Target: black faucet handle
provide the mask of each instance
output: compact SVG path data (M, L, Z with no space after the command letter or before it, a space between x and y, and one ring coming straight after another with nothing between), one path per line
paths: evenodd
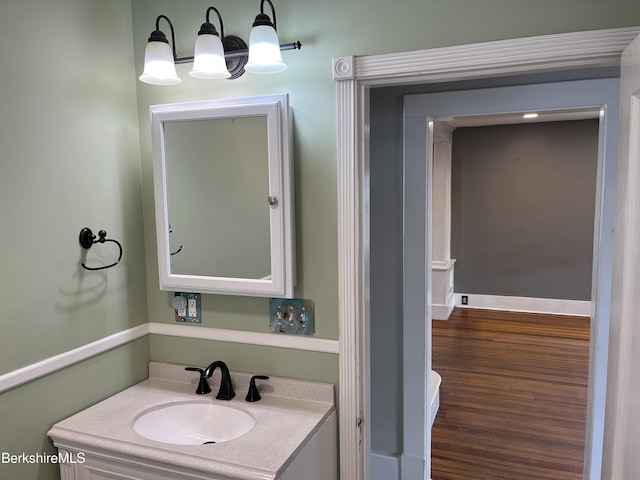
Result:
M196 367L185 367L185 371L192 371L199 372L200 375L198 387L195 394L206 394L212 392L208 384L206 375L204 370L200 368Z
M196 367L185 367L185 371L195 371L200 373L202 377L205 373L203 369Z
M255 402L260 401L261 397L258 391L255 381L257 379L263 380L267 380L270 378L265 375L256 375L251 377L249 389L247 395L245 399L248 402Z

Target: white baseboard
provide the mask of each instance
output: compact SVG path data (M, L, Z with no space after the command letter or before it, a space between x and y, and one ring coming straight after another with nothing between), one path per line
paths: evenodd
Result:
M591 302L584 301L523 297L485 295L461 293L455 293L455 306L461 308L473 308L497 310L565 315L591 317ZM467 304L463 305L461 300L462 296L466 296L468 300Z
M449 304L448 305L442 304L432 304L432 320L447 320L452 312L455 306L455 299L453 295Z
M399 480L399 458L386 455L371 453L370 456L370 464L371 480Z
M449 320L449 317L453 311L453 309L456 305L456 300L453 294L450 299L448 306L440 303L433 303L431 306L431 318L434 320Z

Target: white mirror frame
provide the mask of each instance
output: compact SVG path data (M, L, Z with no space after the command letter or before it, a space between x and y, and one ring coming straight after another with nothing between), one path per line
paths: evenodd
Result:
M152 137L152 150L159 278L160 290L196 292L214 294L292 298L295 280L295 269L293 212L294 208L293 175L290 142L290 118L288 94L255 97L159 105L150 106ZM270 207L271 276L261 279L223 277L179 274L171 273L170 264L171 260L169 232L169 217L167 192L164 123L203 119L250 117L248 116L263 116L267 117L269 177L269 195L277 197L277 204Z

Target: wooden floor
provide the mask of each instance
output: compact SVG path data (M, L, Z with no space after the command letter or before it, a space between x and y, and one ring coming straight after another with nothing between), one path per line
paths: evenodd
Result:
M588 371L589 322L587 318L464 309L456 309L448 321L433 321L433 368L441 374L440 407L432 432L432 480L446 480L547 479L551 480L582 479Z

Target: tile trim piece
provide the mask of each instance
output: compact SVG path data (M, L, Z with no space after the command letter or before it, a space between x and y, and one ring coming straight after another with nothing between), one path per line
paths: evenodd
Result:
M334 340L287 335L221 329L183 325L176 325L150 322L114 334L95 341L4 374L0 376L0 393L77 363L150 334L154 334L187 338L212 340L226 342L283 348L334 354L339 354L339 340Z

